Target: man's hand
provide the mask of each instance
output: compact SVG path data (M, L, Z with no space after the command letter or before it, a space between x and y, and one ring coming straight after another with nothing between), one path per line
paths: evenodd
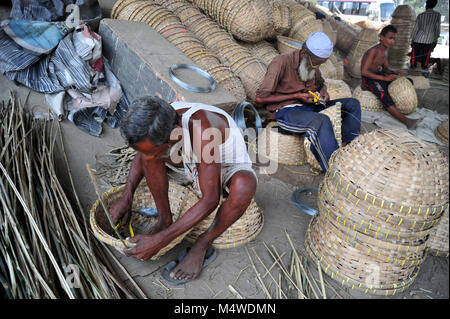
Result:
M395 71L395 75L396 74L400 76L404 76L404 72L402 70L399 70Z
M295 94L295 98L303 102L304 103L309 103L307 104L313 103L314 96L309 93L305 93L301 92Z
M385 81L390 82L395 80L396 78L397 80L397 75L395 74L390 74L384 77L384 79Z
M112 218L113 225L116 225L120 220L122 221L121 225L127 225L131 215L131 205L128 201L121 198L121 199L112 206L109 210L109 212Z
M137 245L124 251L127 256L131 256L138 259L143 260L148 260L156 254L165 246L160 239L158 233L153 235L137 235L131 238L127 238L128 241L136 244Z

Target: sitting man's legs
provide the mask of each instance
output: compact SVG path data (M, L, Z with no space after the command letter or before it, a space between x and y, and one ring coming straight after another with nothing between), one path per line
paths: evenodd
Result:
M276 119L280 127L281 128L286 131L296 133L302 136L306 136L311 141L311 150L324 172L328 169L328 161L332 154L339 146L335 138L332 124L328 116L314 111L314 108L318 108L319 111L321 107L306 105L304 106L300 106L282 109L277 112Z
M343 98L330 101L326 104L332 106L339 102L341 103L342 124L341 129L343 146L349 143L358 136L360 135L361 121L361 110L360 103L357 99L353 98Z

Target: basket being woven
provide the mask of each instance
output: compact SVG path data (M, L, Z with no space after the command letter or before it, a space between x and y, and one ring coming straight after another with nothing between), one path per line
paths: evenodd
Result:
M397 108L400 112L404 114L408 114L413 113L416 109L418 104L418 100L416 92L413 84L405 77L400 77L390 83L388 87L388 91Z
M349 287L378 295L394 295L409 286L416 277L420 266L424 258L430 234L439 222L448 205L449 182L448 177L448 164L445 157L434 144L424 142L405 130L376 130L359 136L346 147L334 152L329 162L330 166L319 188L318 213L312 220L306 236L306 247L311 256L320 262L322 268L336 280Z
M109 223L99 199L94 204L90 212L90 226L96 238L104 243L113 247L120 252L124 254L125 249L135 246L135 244L128 241L117 238ZM157 221L159 217L151 217L143 215L138 212L141 208L150 207L155 207L155 203L146 183L142 181L136 190L133 200L131 218L131 224L135 235L140 234L146 234ZM178 220L197 200L195 194L185 187L171 183L169 186L169 190L168 194L173 221ZM126 185L123 185L112 189L103 195L103 201L107 209L111 208L120 197ZM175 239L150 259L154 260L157 259L178 244L189 232L189 230ZM123 237L130 236L127 229Z
M330 100L332 100L344 98L350 98L352 97L352 93L350 88L349 85L342 80L338 80L330 78L325 78L325 84L327 88L327 91L330 97Z
M262 211L253 199L250 204L242 216L228 228L219 237L215 239L212 245L217 248L221 249L232 248L242 245L251 241L259 234L263 227L264 221L264 216ZM192 228L188 235L186 237L187 240L193 242L203 233L207 231L213 222L217 212L221 205L226 199L224 199L219 205L213 213Z
M296 134L283 134L279 132L277 122L273 121L268 124L260 134L258 140L253 142L252 146L255 151L257 150L258 156L286 165L303 165L306 160L306 156L303 144L305 138Z
M447 120L443 122L436 128L435 132L435 136L444 144L448 146L449 144L449 121L447 118Z
M341 104L337 102L337 104L326 109L318 113L327 115L329 117L333 127L335 138L338 143L339 147L342 145L341 126L342 126L341 113ZM308 138L304 138L304 147L306 156L306 160L311 166L313 168L321 171L321 168L317 160L313 154L310 149L311 143Z
M361 110L371 111L376 112L380 112L384 110L384 108L380 100L373 93L368 90L362 90L361 86L359 85L358 85L353 92L353 98L357 99L360 103L361 106Z

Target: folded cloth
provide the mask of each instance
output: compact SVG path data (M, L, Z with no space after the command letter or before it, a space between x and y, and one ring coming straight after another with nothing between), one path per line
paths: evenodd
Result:
M17 20L4 20L1 25L6 34L15 42L22 47L30 52L41 54L47 54L51 52L68 33L70 30L64 22L51 22L39 21Z

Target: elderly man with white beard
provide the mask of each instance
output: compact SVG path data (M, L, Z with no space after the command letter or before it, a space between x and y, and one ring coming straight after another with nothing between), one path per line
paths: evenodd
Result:
M359 101L353 98L330 100L325 83L318 66L325 62L333 52L333 45L327 35L322 32L316 32L311 34L300 50L296 50L290 53L280 55L273 59L268 68L264 79L256 93L256 103L265 106L270 113L269 119L276 120L282 133L288 132L305 136L311 141L311 150L324 172L328 170L328 162L333 152L339 148L330 119L326 115L318 113L340 101L342 105L342 146L346 145L360 134L361 110ZM318 92L320 98L324 103L313 102L314 97L310 92Z

